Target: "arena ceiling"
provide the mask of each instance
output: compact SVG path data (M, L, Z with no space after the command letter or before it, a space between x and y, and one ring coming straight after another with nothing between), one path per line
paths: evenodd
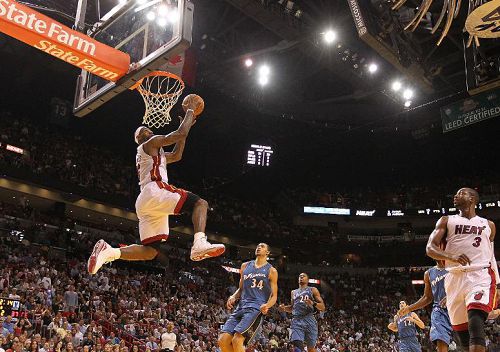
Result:
M405 110L403 105L388 94L390 80L405 77L359 38L346 0L195 0L195 16L193 46L198 59L197 78L198 88L215 90L261 112L292 119L337 123L348 121L351 126L398 114ZM406 19L389 11L390 1L371 0L371 9L381 28L391 33L393 50L403 64L409 60L417 64L432 84L432 91L425 92L417 88L412 108L444 97L462 94L466 89L461 25L464 16L459 17L441 46L435 46L439 33L433 36L429 34L424 25L413 33L404 33L400 28ZM76 11L77 0L27 0L49 15L69 25ZM88 0L87 25L92 23L115 4L115 0ZM257 66L266 62L271 68L271 79L269 86L261 87L256 82ZM325 45L321 34L328 28L335 29L338 39L331 45ZM409 0L404 10L411 13L421 4L418 0ZM375 74L367 74L365 65L374 62L380 67ZM255 64L251 69L244 68L243 59L252 57ZM430 8L433 17L439 16L440 8L437 4ZM72 67L66 67L67 71L76 72Z

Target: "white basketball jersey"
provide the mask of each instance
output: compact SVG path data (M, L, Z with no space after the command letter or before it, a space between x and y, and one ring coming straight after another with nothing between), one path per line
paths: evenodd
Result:
M492 256L492 244L490 240L491 231L487 219L476 216L470 219L457 215L448 216L447 231L447 235L445 239L445 251L454 255L465 254L470 260L473 267L489 266ZM459 266L459 263L446 261L445 266L448 268Z
M143 148L143 143L137 149L136 162L136 166L139 179L139 183L141 190L150 182L161 181L168 183L168 179L166 165L166 161L165 152L160 147L158 156L151 156L146 153Z

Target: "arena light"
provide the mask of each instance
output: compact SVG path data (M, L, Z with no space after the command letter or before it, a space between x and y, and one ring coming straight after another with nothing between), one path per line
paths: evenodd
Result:
M337 36L336 32L335 32L332 30L328 30L323 33L323 37L324 41L328 44L331 44L336 40Z
M253 60L251 58L247 58L244 63L246 67L251 67L253 64Z
M149 21L153 21L156 17L155 13L151 11L149 12L148 12L146 16Z
M394 81L391 86L392 90L397 92L398 91L402 88L402 83L399 81Z
M270 69L268 65L264 65L260 66L259 70L259 74L261 77L266 76L268 76L270 73Z
M167 16L167 15L169 11L168 6L164 5L160 5L158 8L158 12L159 16Z
M368 67L368 71L373 74L374 73L378 70L378 65L374 63L370 63Z
M260 76L258 80L259 84L262 86L264 86L268 84L269 82L269 77L267 76Z
M405 101L404 105L407 109L408 108L410 107L412 102L410 100L406 100L408 101Z
M411 99L413 97L414 93L412 89L407 88L407 89L404 90L403 94L403 98L407 100Z
M136 0L136 3L140 5L144 4L148 1L146 0Z
M177 22L179 19L179 12L175 9L171 11L167 14L168 21L173 24L177 23Z
M166 26L168 22L166 18L158 18L157 23L159 26L164 27Z

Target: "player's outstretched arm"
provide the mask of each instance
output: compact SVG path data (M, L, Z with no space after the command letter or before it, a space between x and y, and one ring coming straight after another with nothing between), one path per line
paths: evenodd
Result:
M394 316L393 322L389 323L387 327L388 327L388 329L394 332L398 332L398 329L396 321L397 317L398 316Z
M319 291L316 287L313 287L312 290L313 296L315 301L315 305L314 306L317 310L321 311L325 311L326 307L324 302Z
M271 294L267 303L263 304L260 308L260 309L263 314L267 314L270 308L274 306L276 304L278 293L278 287L277 283L278 279L278 274L277 270L273 267L272 267L269 274L269 279L271 287Z
M293 290L291 293L291 303L290 305L280 304L278 308L281 311L288 313L292 313L294 303L293 294Z
M243 263L240 269L240 277L239 286L237 290L229 297L226 303L226 307L230 310L234 308L234 303L235 305L236 301L240 299L242 290L243 290L243 272L247 265L247 263Z
M455 255L451 255L440 248L440 246L447 233L447 227L448 217L443 215L438 221L434 230L431 234L428 241L426 248L426 252L428 256L436 260L443 260L456 262L462 265L466 265L471 263L470 259L464 254Z
M416 302L399 310L398 313L400 316L408 314L408 313L425 307L433 302L433 298L431 286L430 282L429 271L424 272L424 284L425 282L424 292L420 299Z
M488 224L490 228L491 232L490 236L491 246L491 252L492 254L490 262L491 262L492 270L494 271L496 280L497 296L497 298L499 293L500 287L500 276L494 249L494 241L496 234L496 228L495 223L489 220L488 219Z
M191 128L194 123L194 114L192 109L188 109L183 120L177 130L172 132L167 135L157 135L148 140L144 145L145 150L148 154L148 150L156 150L162 147L172 145L186 139Z

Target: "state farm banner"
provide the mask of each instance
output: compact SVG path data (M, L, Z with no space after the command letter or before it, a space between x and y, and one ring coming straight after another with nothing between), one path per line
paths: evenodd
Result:
M52 19L32 9L13 0L0 0L0 31L8 35L84 70L111 81L116 81L128 72L130 61L129 55L95 40L86 35L71 29Z
M500 90L496 90L474 96L461 101L446 106L441 108L442 126L444 133L470 125L488 119L500 116Z

